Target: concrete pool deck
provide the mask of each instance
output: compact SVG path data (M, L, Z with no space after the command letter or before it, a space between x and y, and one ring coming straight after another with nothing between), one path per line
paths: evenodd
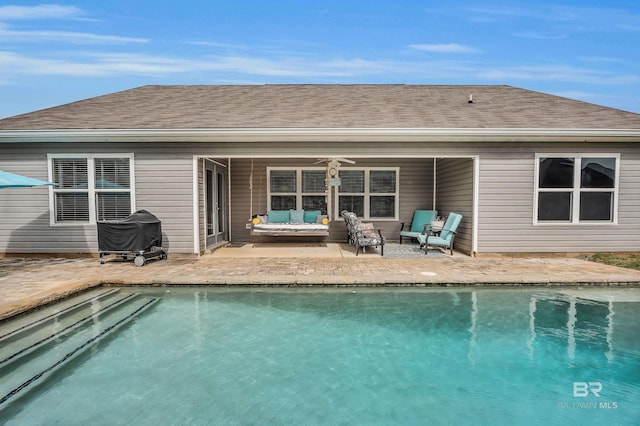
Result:
M328 286L482 286L505 285L560 286L619 286L640 287L640 271L605 265L574 258L542 257L470 257L458 254L451 257L395 258L380 257L376 252L367 252L356 257L351 248L338 244L320 248L311 246L256 246L257 251L224 248L200 257L170 254L168 260L150 260L142 267L135 267L133 263L110 260L104 265L96 258L0 258L0 320L7 318L87 289L103 286L166 285L253 286Z

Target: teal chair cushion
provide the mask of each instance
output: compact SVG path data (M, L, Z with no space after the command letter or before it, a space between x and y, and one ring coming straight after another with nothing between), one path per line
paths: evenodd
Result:
M450 247L451 242L454 234L457 230L462 218L462 215L455 213L450 213L441 232L439 236L434 236L436 235L429 236L429 245ZM421 245L425 244L427 239L427 235L420 234L416 237Z
M411 229L411 232L417 232L419 233L423 231L425 224L430 224L432 220L434 220L437 216L437 210L416 210L413 217Z
M406 231L402 231L401 230L400 235L404 237L418 238L419 235L421 235L421 232Z
M440 237L431 235L433 236L429 236L429 245L432 246L442 246L447 247L449 246L451 241L450 239L446 240ZM420 244L422 245L426 243L426 235L419 235L417 238Z
M445 240L451 240L451 233L456 231L459 224L461 223L462 215L455 213L450 213L446 221L440 234L440 237Z
M450 244L450 239L446 240L440 237L434 236L430 236L429 239L429 245L438 246L443 246L448 247ZM425 240L426 242L426 237Z

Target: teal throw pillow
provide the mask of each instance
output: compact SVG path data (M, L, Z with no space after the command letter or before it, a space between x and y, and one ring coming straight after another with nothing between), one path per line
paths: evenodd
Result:
M268 219L269 223L286 223L290 222L290 211L288 210L269 210L268 213Z
M321 211L320 210L306 211L305 209L304 214L304 222L307 223L316 223L318 217L321 213Z
M304 223L304 210L291 210L289 211L290 217L290 223L292 223L299 224Z

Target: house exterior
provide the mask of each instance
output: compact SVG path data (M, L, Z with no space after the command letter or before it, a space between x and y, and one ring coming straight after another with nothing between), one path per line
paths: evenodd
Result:
M456 238L456 249L471 255L502 253L640 252L640 115L509 86L351 85L258 85L254 86L145 86L0 120L0 169L58 183L54 188L0 189L0 253L98 253L96 221L120 218L143 208L161 218L165 246L171 253L200 253L225 242L281 240L288 237L252 237L248 224L255 215L278 209L318 209L331 218L329 234L324 241L343 241L347 232L338 212L345 207L381 228L387 240L398 240L401 222L410 222L415 209L437 209L441 217L456 211L464 216ZM333 159L341 164L330 172L326 164Z

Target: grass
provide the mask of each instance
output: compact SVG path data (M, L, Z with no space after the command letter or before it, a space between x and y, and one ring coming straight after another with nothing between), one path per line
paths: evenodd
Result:
M597 254L590 255L586 257L586 260L616 266L638 270L640 270L640 253L595 253Z

